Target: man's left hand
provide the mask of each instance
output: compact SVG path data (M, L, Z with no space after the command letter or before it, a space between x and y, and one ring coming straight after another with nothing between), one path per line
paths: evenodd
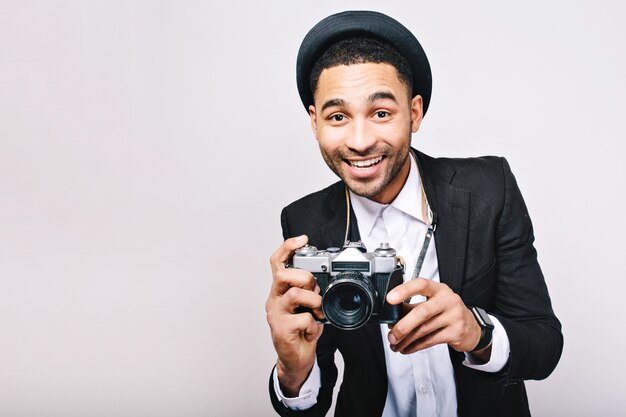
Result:
M473 350L477 345L481 337L482 331L471 311L467 308L459 296L450 289L447 285L422 278L418 278L402 283L387 294L387 301L391 304L400 304L405 300L419 294L427 297L426 301L414 304L405 304L405 314L390 330L388 337L392 351L408 354L445 342L455 350L461 352L468 352Z

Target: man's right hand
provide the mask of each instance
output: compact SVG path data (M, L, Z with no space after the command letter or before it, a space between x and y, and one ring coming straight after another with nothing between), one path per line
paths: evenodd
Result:
M322 335L323 325L316 322L312 314L308 312L296 313L296 309L301 306L310 308L317 317L324 318L321 308L322 299L315 279L309 271L286 267L295 250L305 245L308 241L308 237L304 235L298 237L287 239L270 258L273 277L272 287L266 303L267 320L270 326L273 343L278 356L276 368L282 391L286 396L296 397L314 365L317 340Z

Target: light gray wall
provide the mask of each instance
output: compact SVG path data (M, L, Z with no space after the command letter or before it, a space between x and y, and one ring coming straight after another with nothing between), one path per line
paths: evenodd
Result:
M305 2L76 1L0 1L0 416L271 416L266 390L268 374L275 358L263 309L270 282L268 258L281 241L278 217L282 206L335 180L320 158L295 87L294 64L299 43L311 25L332 12L357 8L387 11L415 32L429 55L435 77L432 106L413 144L431 155L462 156L489 154L506 155L515 171L536 227L536 243L556 311L563 323L566 345L561 363L549 380L527 384L534 416L619 416L626 412L620 377L625 375L623 319L625 315L624 194L626 177L623 162L626 104L625 7L618 1L442 2Z

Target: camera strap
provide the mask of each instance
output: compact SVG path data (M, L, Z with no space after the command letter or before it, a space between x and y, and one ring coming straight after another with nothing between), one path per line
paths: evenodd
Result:
M424 260L433 235L436 228L436 224L432 223L434 224L429 225L426 234L425 238L412 275L411 279L418 278L420 272L423 265Z
M345 231L344 242L348 242L350 231L351 223L350 225L351 209L351 202L348 187L346 184L345 188L346 208L346 227Z
M426 254L431 241L433 236L436 229L436 222L437 218L436 213L431 210L424 189L423 184L420 180L421 185L422 203L422 213L428 218L429 222L427 231L411 278L412 279L418 278L421 271Z

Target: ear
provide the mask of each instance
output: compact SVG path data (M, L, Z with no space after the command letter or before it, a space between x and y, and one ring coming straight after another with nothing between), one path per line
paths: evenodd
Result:
M416 95L411 101L411 129L412 133L417 132L420 126L423 116L423 100L421 95Z
M310 121L312 130L316 138L317 138L317 121L316 110L314 105L310 105L308 109L309 111Z

